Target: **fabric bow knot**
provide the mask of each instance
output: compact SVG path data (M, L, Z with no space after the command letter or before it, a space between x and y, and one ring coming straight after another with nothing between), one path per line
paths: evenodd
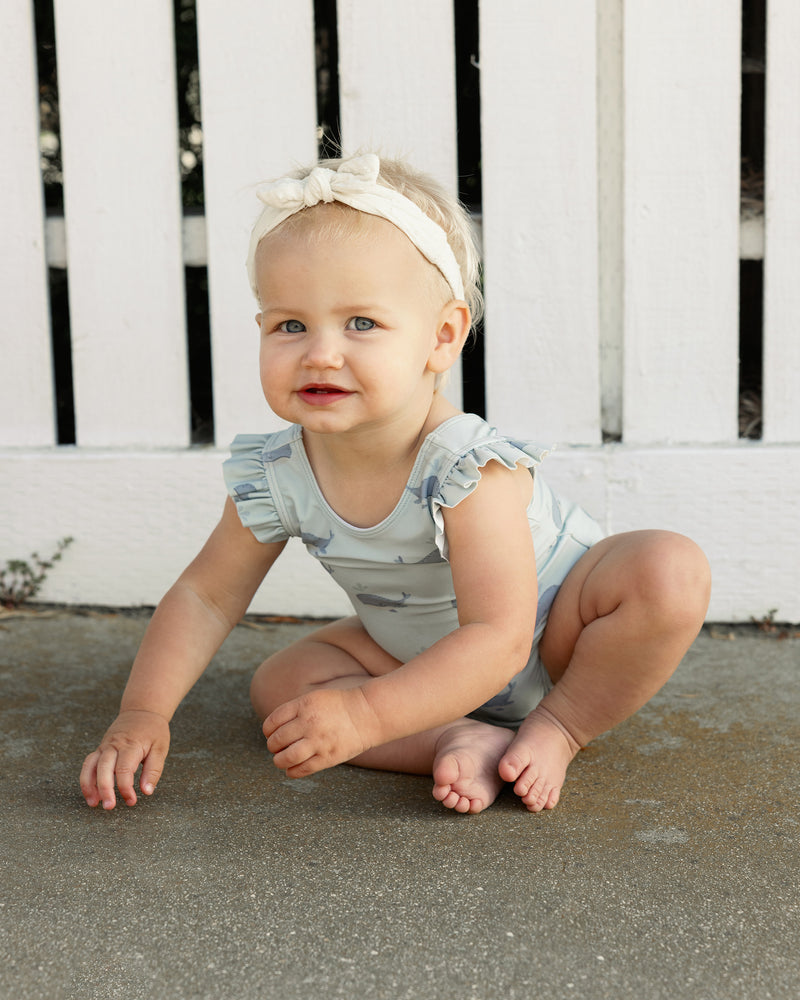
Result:
M347 196L370 190L375 186L378 177L380 165L378 157L372 153L343 162L336 171L325 167L316 167L303 179L283 178L271 184L265 185L258 190L257 197L265 204L280 210L293 212L319 204L333 202L341 195Z

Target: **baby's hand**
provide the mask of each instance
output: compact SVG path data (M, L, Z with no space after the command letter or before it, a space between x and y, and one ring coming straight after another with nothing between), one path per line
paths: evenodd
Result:
M311 692L279 706L264 722L263 729L268 748L274 755L274 764L292 778L300 778L351 759L375 744L369 735L374 731L376 720L361 690L357 687L345 690L328 688Z
M102 802L103 808L109 810L116 806L115 783L121 797L131 807L138 801L134 788L134 778L139 765L143 765L139 784L141 792L150 796L154 791L162 772L170 741L169 723L164 717L152 711L122 711L104 736L97 750L87 756L80 775L80 786L88 805L94 807Z

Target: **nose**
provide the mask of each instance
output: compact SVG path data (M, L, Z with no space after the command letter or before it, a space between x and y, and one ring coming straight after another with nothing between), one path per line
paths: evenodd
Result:
M344 363L341 347L341 342L337 331L322 329L309 334L306 338L306 348L302 363L307 369L316 370L332 369L337 370L342 368Z

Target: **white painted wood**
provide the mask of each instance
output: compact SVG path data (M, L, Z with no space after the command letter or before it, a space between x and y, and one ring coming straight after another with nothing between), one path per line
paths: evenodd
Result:
M220 466L226 453L206 448L175 452L95 451L83 449L0 450L0 558L27 558L34 549L47 556L62 536L73 535L76 541L49 575L41 600L58 602L129 606L154 604L197 551L219 516L224 496ZM541 472L555 488L580 502L612 532L658 526L682 532L697 540L710 559L714 582L709 621L750 621L778 608L778 619L800 623L800 592L796 586L800 551L794 498L800 490L800 445L764 446L747 442L730 446L633 448L625 446L561 449L546 459ZM253 612L323 617L351 614L350 602L298 543L283 554L251 605ZM20 483L24 485L25 503L19 503ZM58 483L58 503L54 503L53 483Z
M0 242L0 353L0 442L22 446L52 444L55 440L55 412L53 392L49 312L44 243L42 190L39 158L38 92L31 4L5 3L0 10L0 37L3 41L0 63L0 134L3 148L0 157Z
M316 123L313 12L312 0L230 0L222 5L215 0L198 0L197 9L203 128L206 231L209 273L215 430L216 440L224 446L238 433L274 430L283 425L267 407L259 384L257 328L253 319L257 310L246 275L245 264L250 230L260 208L255 193L259 183L283 174L293 166L316 160Z
M374 0L338 0L339 71L341 142L345 152L372 151L388 158L408 159L415 167L431 175L453 194L457 194L457 168L454 15L451 0L406 0L402 3L375 4ZM451 371L445 393L455 405L461 406L461 363Z
M768 25L765 195L764 308L764 439L770 441L800 441L800 60L800 7L795 0L771 0L767 7Z
M451 0L406 0L402 3L376 3L372 0L338 0L339 66L341 135L342 147L349 153L363 148L390 157L408 158L420 169L425 170L452 191L456 190L456 106L453 10Z
M735 436L736 252L761 253L738 222L738 4L715 0L624 3L625 75L625 433L658 445L599 447L597 345L610 343L608 316L598 334L596 224L613 259L618 194L619 77L618 0L594 7L575 0L552 6L537 0L486 1L481 4L485 207L483 222L489 306L490 418L518 435L591 443L555 451L542 468L547 481L584 504L611 532L658 525L694 536L710 557L715 581L709 620L750 621L776 608L778 618L800 623L799 548L793 498L800 489L800 444L730 443L669 447L670 439ZM181 284L170 4L56 0L67 197L66 222L48 221L46 250L51 264L70 265L81 445L77 448L7 447L0 454L0 559L50 553L65 534L77 539L49 576L42 600L113 605L154 604L199 547L219 516L224 496L220 468L227 441L237 431L270 428L258 388L253 313L243 265L257 182L315 156L312 0L199 1L208 220L183 220L185 259L211 268L219 449L186 449L185 360L171 372L160 344L183 343L183 318L165 323ZM437 174L436 162L454 161L453 114L437 133L409 96L424 91L437 110L450 106L454 73L445 84L430 64L431 35L453 50L449 4L379 4L340 0L340 30L344 68L343 119L351 130L385 127L386 145ZM771 441L797 440L797 193L800 89L795 62L800 32L794 0L770 0L765 351L766 434ZM29 12L6 4L0 17L1 37L16 39L0 72L7 100L0 111L0 135L15 137L0 162L0 206L4 214L3 279L22 267L26 312L4 307L0 328L17 358L18 330L47 345L47 296L43 273ZM350 613L349 602L298 544L289 548L252 603L254 612L325 617ZM183 393L182 440L165 445L157 412L161 396L172 403ZM14 445L52 442L52 409L45 436L36 406L29 407ZM148 379L144 416L133 409L145 356L159 359ZM119 120L138 146L127 175L118 148ZM600 44L600 134L595 142L595 45ZM25 355L31 375L49 379L49 358ZM133 299L145 287L160 324ZM521 163L537 197L520 198ZM89 449L93 429L113 442L109 449ZM601 284L600 312L619 291ZM381 75L389 65L397 85L384 93ZM0 407L5 402L7 366L0 365ZM146 431L147 451L127 443ZM15 399L29 397L14 381ZM604 370L603 393L614 381Z
M184 445L189 437L185 318L180 233L180 191L178 165L172 6L156 0L128 4L121 0L55 0L61 123L65 185L65 219L69 259L69 287L77 441L86 445Z
M800 485L800 447L767 447L745 443L728 447L622 449L609 456L607 495L610 529L615 531L657 526L679 531L695 539L707 555L712 569L712 600L708 616L709 621L748 621L764 617L772 609L777 609L777 620L800 622L800 593L797 586L800 555L800 535L796 532L795 491Z
M485 3L480 6L483 202L483 235L485 252L487 408L490 421L536 439L591 443L600 440L598 336L596 113L596 22L594 6L579 0L551 4L536 0L509 0L503 3Z
M624 438L628 443L733 441L737 438L738 357L739 121L741 37L740 3L735 0L641 0L625 4L625 313Z
M0 450L0 509L9 514L0 520L0 558L28 558L33 550L46 558L62 537L73 536L75 541L49 575L40 600L113 606L154 605L194 557L220 517L226 495L220 466L228 453L209 449L149 452L113 450L58 449L20 454ZM253 612L331 617L353 613L350 603L326 572L307 553L299 541L291 541L252 604ZM58 483L55 503L53 483ZM20 503L20 489L26 500Z

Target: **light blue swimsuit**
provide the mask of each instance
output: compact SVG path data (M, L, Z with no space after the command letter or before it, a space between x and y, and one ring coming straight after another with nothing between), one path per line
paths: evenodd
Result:
M507 686L474 714L499 725L517 726L552 686L536 651L554 596L573 564L603 535L598 526L581 508L558 497L534 471L548 452L536 445L507 438L473 414L459 414L440 425L423 442L404 491L394 510L379 524L364 529L348 524L332 510L319 489L305 451L300 425L273 434L236 436L224 468L225 482L243 523L262 543L299 537L347 594L366 630L381 647L404 663L459 626L442 509L454 507L478 485L481 468L494 459L510 469L521 464L534 475L534 490L528 513L535 552L539 592L535 636L528 664Z

